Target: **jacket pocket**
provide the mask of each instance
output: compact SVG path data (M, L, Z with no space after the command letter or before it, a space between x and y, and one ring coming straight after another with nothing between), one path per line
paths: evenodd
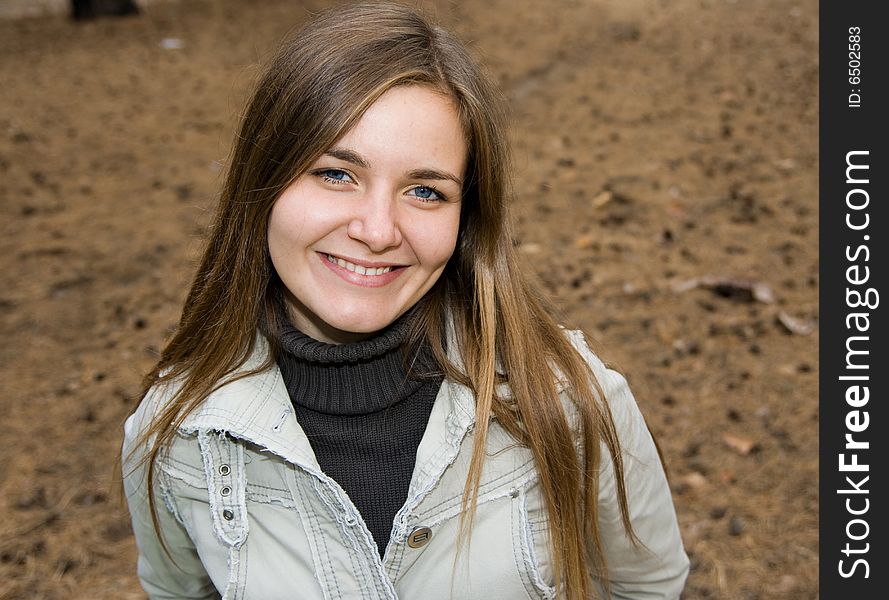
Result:
M535 480L529 485L517 490L517 496L514 500L512 517L514 550L517 565L527 592L531 598L542 599L551 599L556 597L549 541L549 525L543 498L539 491L539 483Z

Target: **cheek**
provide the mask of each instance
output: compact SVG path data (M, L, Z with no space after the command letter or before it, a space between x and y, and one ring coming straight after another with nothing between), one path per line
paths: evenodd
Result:
M291 250L296 246L306 242L307 237L311 235L312 222L308 217L312 214L305 209L306 205L305 201L291 193L284 193L273 206L269 219L267 234L269 249L274 257L276 251L279 255L283 250Z
M455 251L459 225L459 212L445 220L439 220L425 228L422 233L422 238L419 243L421 257L429 267L434 268L443 267Z
M287 214L276 205L270 216L267 234L267 241L270 253L273 258L281 255L283 251L294 243L292 232L294 231Z

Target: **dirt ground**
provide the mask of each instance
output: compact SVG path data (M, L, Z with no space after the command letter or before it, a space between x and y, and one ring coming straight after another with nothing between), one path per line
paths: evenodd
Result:
M514 114L517 244L564 311L565 322L585 327L627 377L667 456L682 530L693 565L684 598L805 599L818 597L818 492L817 3L813 0L508 1L431 3L439 18L464 36L506 91ZM245 93L261 61L285 32L326 2L157 1L139 17L75 24L61 17L0 20L0 403L0 599L143 598L135 573L135 546L115 482L122 421L135 406L139 383L178 317Z

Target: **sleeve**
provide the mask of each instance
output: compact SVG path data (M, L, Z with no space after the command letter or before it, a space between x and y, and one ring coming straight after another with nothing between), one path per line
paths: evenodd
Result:
M599 525L610 576L613 598L639 600L672 600L680 598L688 574L689 561L684 549L668 482L654 442L625 378L617 372L607 368L588 348L580 332L573 332L581 337L574 339L576 346L589 363L601 386L613 416L621 447L627 496L631 523L640 543L635 545L625 532L617 499L613 463L607 449L603 448L599 495L600 516Z
M147 466L138 462L143 450L135 447L135 442L145 421L144 413L154 413L149 409L154 397L150 391L135 413L128 418L124 427L124 440L122 454L124 488L138 550L138 562L137 571L142 585L151 600L211 599L220 597L204 568L186 528L176 517L174 501L164 493L163 474L160 469L156 469L157 476L153 487L160 534L155 530L150 514L146 476ZM165 551L160 538L161 534L170 554Z

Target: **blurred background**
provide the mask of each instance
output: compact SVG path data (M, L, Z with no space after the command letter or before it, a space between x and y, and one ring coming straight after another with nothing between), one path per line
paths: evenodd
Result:
M601 353L626 375L666 455L684 540L692 562L685 599L817 599L818 327L817 168L818 4L813 0L493 0L420 3L465 39L504 90L511 104L516 168L516 244L573 326L582 326L598 341ZM73 21L63 0L0 0L0 390L0 599L144 598L135 575L135 545L115 481L122 423L138 401L139 383L176 323L221 180L233 132L257 69L283 35L329 1L139 0L140 15Z

